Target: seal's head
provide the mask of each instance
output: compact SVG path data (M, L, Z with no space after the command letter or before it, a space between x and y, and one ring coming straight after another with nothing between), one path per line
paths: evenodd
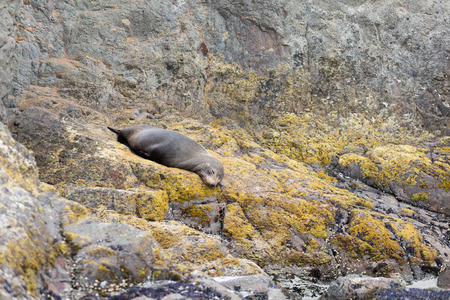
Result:
M214 187L218 185L222 180L224 176L224 168L221 162L213 157L209 157L209 159L205 162L201 164L196 172L202 179L205 183L209 185Z

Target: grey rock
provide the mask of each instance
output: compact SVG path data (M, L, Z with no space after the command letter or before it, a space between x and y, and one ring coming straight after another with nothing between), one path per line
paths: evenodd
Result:
M364 299L365 296L374 292L381 289L387 289L398 288L402 286L402 283L397 279L378 277L372 277L361 275L354 274L341 277L331 283L328 289L325 293L320 299Z
M31 152L14 140L4 124L0 123L0 221L0 279L0 296L4 299L39 299L43 297L70 298L89 297L100 293L104 295L120 290L148 279L162 279L176 277L176 273L170 272L162 250L149 233L124 224L112 223L102 223L89 215L85 207L77 203L60 198L44 190L38 178L38 169Z
M17 10L17 7L21 1L13 0L5 0L0 3L0 122L6 123L6 114L5 103L8 103L11 86L12 69L11 66L12 56L14 52L15 46L14 26L13 25Z
M64 234L73 250L73 257L74 265L72 275L78 290L91 292L97 290L104 291L116 291L143 282L147 279L168 279L169 271L162 250L154 239L149 233L124 224L114 223L102 223L90 218L86 218L81 222L75 223L65 227Z
M446 289L450 289L450 266L447 265L446 267L443 267L438 276L438 280L437 283L438 287L444 288Z
M220 103L204 89L208 81L216 80L214 72L210 72L207 53L224 58L225 62L238 64L245 70L267 75L282 63L292 72L300 71L300 78L308 82L310 101L301 104L302 108L338 112L340 107L346 107L348 111L375 113L379 116L394 115L412 125L420 124L431 130L440 130L442 134L448 134L449 111L446 85L447 67L446 49L449 43L447 12L450 4L446 1L426 0L419 3L403 4L390 0L375 3L358 1L316 1L299 4L291 1L201 1L179 2L135 1L125 4L119 1L90 2L82 1L75 2L30 0L30 5L24 5L15 19L19 25L17 46L13 67L15 71L12 82L14 99L7 103L6 108L17 107L27 84L56 87L63 96L77 98L80 103L104 111L110 108L116 108L130 96L138 102L151 100L155 104L162 100L190 115L228 115L230 107L239 110L233 103ZM272 109L292 111L288 103L280 103L283 90L288 87L282 78L269 77L258 92L259 96L250 99L253 118L264 111L262 103ZM80 64L69 67L72 62Z
M257 298L259 297L263 299L287 299L279 287L277 287L269 277L260 273L259 275L240 276L226 277L217 277L213 278L213 279L231 290L235 291L244 298Z

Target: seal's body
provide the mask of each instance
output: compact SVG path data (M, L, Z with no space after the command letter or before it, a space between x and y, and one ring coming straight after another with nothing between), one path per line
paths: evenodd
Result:
M119 130L107 127L118 135L119 140L125 140L129 147L139 155L166 166L183 169L197 173L207 185L216 186L222 181L224 174L224 168L221 162L209 154L203 146L191 139L179 133L173 131L147 126L137 126Z

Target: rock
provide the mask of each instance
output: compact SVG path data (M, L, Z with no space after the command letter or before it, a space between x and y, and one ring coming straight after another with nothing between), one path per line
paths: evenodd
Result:
M160 280L170 278L167 264L162 250L150 234L146 232L127 225L114 223L102 223L88 218L80 222L65 227L64 234L71 248L74 263L73 272L73 279L78 290L99 291L105 293L110 290L115 291L143 282L147 279Z
M4 298L36 298L41 291L62 290L70 292L69 260L66 255L68 247L64 240L59 233L58 221L52 218L51 210L48 204L52 196L40 190L37 171L37 167L31 152L14 140L4 124L0 123L0 208L0 217L1 221L0 226L0 276L2 280L0 287L0 295Z
M411 270L405 257L413 257L408 262L420 271L420 264L431 265L437 257L449 251L437 233L411 224L407 216L403 219L390 218L387 214L392 207L386 204L374 207L371 199L337 188L329 178L320 178L306 165L280 156L256 144L244 133L230 131L226 134L200 123L188 120L172 124L172 129L191 135L200 141L204 140L224 153L236 152L240 157L219 156L228 170L223 187L214 189L206 187L197 175L185 171L162 166L133 154L128 148L116 141L114 136L106 134L107 128L86 126L104 119L90 108L79 108L68 99L60 98L62 104L52 104L47 90L43 89L38 97L23 100L28 106L15 118L11 120L11 129L20 141L35 152L42 180L55 186L61 195L86 205L92 209L112 209L123 214L132 214L150 220L176 220L207 233L222 234L231 244L229 254L224 250L224 242L218 239L206 239L203 235L195 234L179 239L179 244L171 243L171 256L173 260L198 270L208 270L208 275L221 275L234 273L244 275L259 273L257 268L227 255L258 261L278 261L278 268L289 267L293 264L320 265L317 279L331 279L341 272L364 272L368 274L388 276L394 272L409 276ZM86 115L86 124L81 124L68 114L79 109ZM385 267L374 268L366 257L374 257ZM437 241L433 247L425 243L422 234ZM335 255L331 257L325 238L329 236ZM243 136L246 142L240 146L251 151L247 152L235 147ZM340 271L332 260L341 262ZM168 241L162 238L157 241L163 245ZM208 251L212 255L204 256L202 251Z
M276 299L287 299L285 295L281 291L272 281L268 276L260 274L260 275L241 276L233 277L216 277L213 279L228 288L237 292L241 297L245 299L249 298Z
M371 277L363 275L352 274L343 277L339 277L337 280L332 282L327 290L321 299L364 299L364 297L371 294L375 291L380 290L396 288L400 288L403 284L397 279L377 277Z
M389 289L375 292L371 297L375 300L386 300L395 299L416 300L425 300L429 299L438 300L445 300L450 298L450 291L425 290L423 289L412 288L410 289Z
M166 222L148 222L136 217L120 215L116 213L106 212L99 212L99 217L102 221L111 222L119 222L131 225L146 231L152 235L163 249L167 260L172 264L177 265L178 270L184 270L186 277L193 270L199 274L206 276L242 276L256 274L265 274L263 270L255 263L246 259L233 257L223 243L223 240L217 236L206 234L174 221Z
M20 1L12 0L3 1L0 5L0 68L2 71L0 74L0 122L6 123L6 114L5 103L9 104L9 95L11 88L11 78L13 73L11 66L12 56L14 52L15 45L14 28L13 23L16 16L17 8Z
M0 124L0 207L4 207L0 212L2 221L0 228L0 273L2 280L0 287L0 297L7 299L23 298L36 299L44 297L72 297L77 298L97 294L106 295L150 279L180 278L178 274L169 270L163 251L149 233L124 224L102 223L90 216L86 208L80 204L60 198L45 190L45 186L39 183L36 163L31 153L12 138L5 125Z
M450 178L449 173L441 168L443 162L445 166L445 159L444 148L434 147L434 157L430 158L418 148L410 146L381 146L373 149L363 156L352 153L345 154L339 157L338 170L346 175L364 182L371 186L375 187L388 193L395 195L397 199L411 203L416 206L422 207L431 210L450 215L450 204L448 200L448 195L447 182Z
M438 278L437 285L441 288L450 289L450 266L445 266L440 272L438 276Z
M449 3L429 0L413 5L393 5L391 0L374 3L340 2L328 1L297 6L286 0L270 3L255 3L250 1L195 2L188 4L183 2L163 3L156 1L134 1L125 5L117 1L105 3L76 3L72 5L64 2L48 4L41 0L31 0L29 5L23 5L17 17L17 52L13 66L16 72L13 82L16 107L26 85L55 86L65 97L78 99L79 103L103 111L109 108L119 108L121 102L131 98L142 104L148 97L157 112L159 102L173 103L167 110L181 109L190 116L201 115L206 118L228 116L236 120L244 120L243 114L248 114L248 120L261 121L274 110L278 112L294 112L312 110L321 114L331 114L326 123L337 118L350 119L349 111L387 121L387 116L395 116L386 129L394 131L403 125L414 131L414 125L421 124L433 131L448 135L448 128L442 124L448 124L448 108L440 99L446 95L445 84L446 65L445 48L448 42L448 21L445 16ZM100 16L102 16L100 26L92 27ZM414 28L413 34L406 28ZM348 108L341 112L338 107ZM38 12L33 7L42 7Z
M154 284L149 284L146 286L133 288L123 293L115 295L109 298L113 300L126 299L164 299L168 300L185 299L226 299L235 300L242 299L233 292L234 291L229 290L212 280L200 279L194 283L190 282L173 282Z

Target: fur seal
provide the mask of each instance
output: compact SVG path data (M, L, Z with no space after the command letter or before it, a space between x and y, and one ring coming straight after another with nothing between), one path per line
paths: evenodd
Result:
M112 131L118 135L119 141L125 141L128 145L136 154L166 166L187 170L197 173L205 183L211 186L217 186L222 180L224 176L224 168L221 162L217 159L211 156L203 146L191 139L179 133L172 131L149 126L136 126L120 130L108 127Z

